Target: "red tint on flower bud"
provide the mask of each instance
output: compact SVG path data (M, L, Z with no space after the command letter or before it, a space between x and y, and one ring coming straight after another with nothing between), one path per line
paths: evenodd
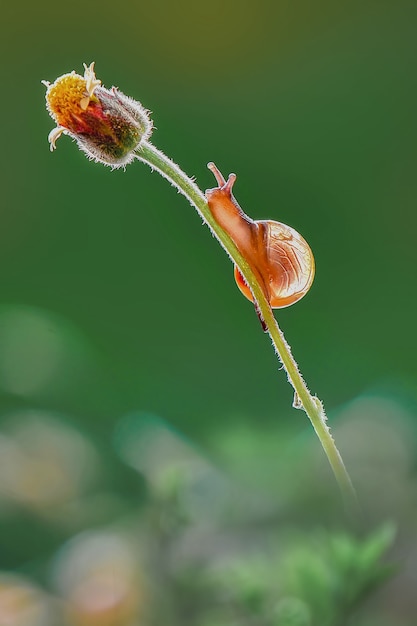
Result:
M110 90L104 88L96 77L94 71L94 62L88 68L85 64L84 78L74 72L59 77L53 84L45 83L47 87L46 99L48 111L58 125L49 135L51 150L55 149L55 143L60 134L67 134L73 137L89 158L115 168L122 167L131 162L140 143L150 137L152 130L152 123L147 112L140 103L126 96L114 87Z

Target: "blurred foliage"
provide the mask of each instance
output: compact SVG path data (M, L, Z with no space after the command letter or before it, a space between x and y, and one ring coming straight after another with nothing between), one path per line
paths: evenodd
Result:
M398 540L394 543L396 523L378 523L371 515L385 499L377 490L378 476L357 483L363 503L363 516L347 523L332 477L313 439L298 438L275 427L265 436L258 431L236 430L232 439L222 431L213 434L211 459L163 420L149 413L129 413L119 421L113 433L113 448L99 451L85 434L61 416L29 411L8 416L0 436L0 551L3 571L0 581L0 623L9 626L55 626L56 622L73 626L132 626L136 624L226 626L241 624L264 626L370 626L381 617L387 626L412 625L416 598L409 595L401 617L392 603L399 583L403 590L412 584L416 571L413 559L407 567L405 555L415 540L407 508L415 490L414 481L396 501L396 520L401 520ZM409 417L401 406L377 397L366 397L345 409L350 414L345 429L361 416L372 429L372 407L396 414L396 422L391 421L391 434L395 433L405 459L411 447L407 434ZM361 456L349 433L337 432L353 464L360 464ZM272 480L265 479L280 448L288 450L276 465ZM392 462L381 443L380 454L387 472ZM384 593L368 601L383 584ZM373 499L363 497L372 486ZM125 490L130 482L136 495ZM365 405L370 417L361 414Z
M344 533L322 531L317 534L300 535L294 532L275 550L271 547L267 554L262 552L246 560L238 560L227 565L214 575L218 594L222 597L227 589L228 604L236 609L236 623L251 623L254 617L257 623L286 626L307 625L328 626L346 623L349 616L365 597L389 575L391 569L380 565L380 558L391 544L393 537L393 528L388 525L361 542Z

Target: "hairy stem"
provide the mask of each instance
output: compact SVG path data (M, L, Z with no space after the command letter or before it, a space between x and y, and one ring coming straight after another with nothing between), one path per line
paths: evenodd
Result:
M192 179L187 176L177 165L149 142L143 142L137 150L137 158L146 163L153 169L157 171L182 193L195 208L234 263L238 266L253 295L256 308L264 321L276 352L287 373L287 377L295 392L297 401L294 406L304 409L309 418L325 452L340 488L347 507L351 510L356 507L356 495L351 481L340 454L331 435L326 421L326 417L322 403L317 397L311 395L303 379L282 332L279 327L263 291L249 265L230 237L219 225L213 217L207 203L204 195Z

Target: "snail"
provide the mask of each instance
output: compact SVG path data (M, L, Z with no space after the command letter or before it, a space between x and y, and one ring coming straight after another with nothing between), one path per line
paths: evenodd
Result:
M272 308L284 308L300 300L308 291L313 281L315 270L314 258L310 247L301 235L291 227L273 220L253 220L244 213L232 194L232 189L236 179L236 174L230 174L227 182L213 162L207 165L215 177L219 187L206 190L205 194L209 208L215 220L231 237L239 251L249 264L263 290L265 296ZM253 296L239 269L235 266L234 275L238 287L245 297L253 302Z

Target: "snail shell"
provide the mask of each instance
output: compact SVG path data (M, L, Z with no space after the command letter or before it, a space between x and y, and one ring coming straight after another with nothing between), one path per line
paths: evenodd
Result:
M308 291L314 279L315 267L313 254L305 239L294 229L277 221L267 220L254 221L245 214L232 195L232 188L237 176L231 174L227 182L213 163L209 163L208 167L214 174L219 186L206 191L207 202L213 216L223 229L228 233L256 276L271 307L276 308L286 307L300 300ZM252 294L239 269L235 266L234 273L236 282L240 290L249 300L253 301Z

